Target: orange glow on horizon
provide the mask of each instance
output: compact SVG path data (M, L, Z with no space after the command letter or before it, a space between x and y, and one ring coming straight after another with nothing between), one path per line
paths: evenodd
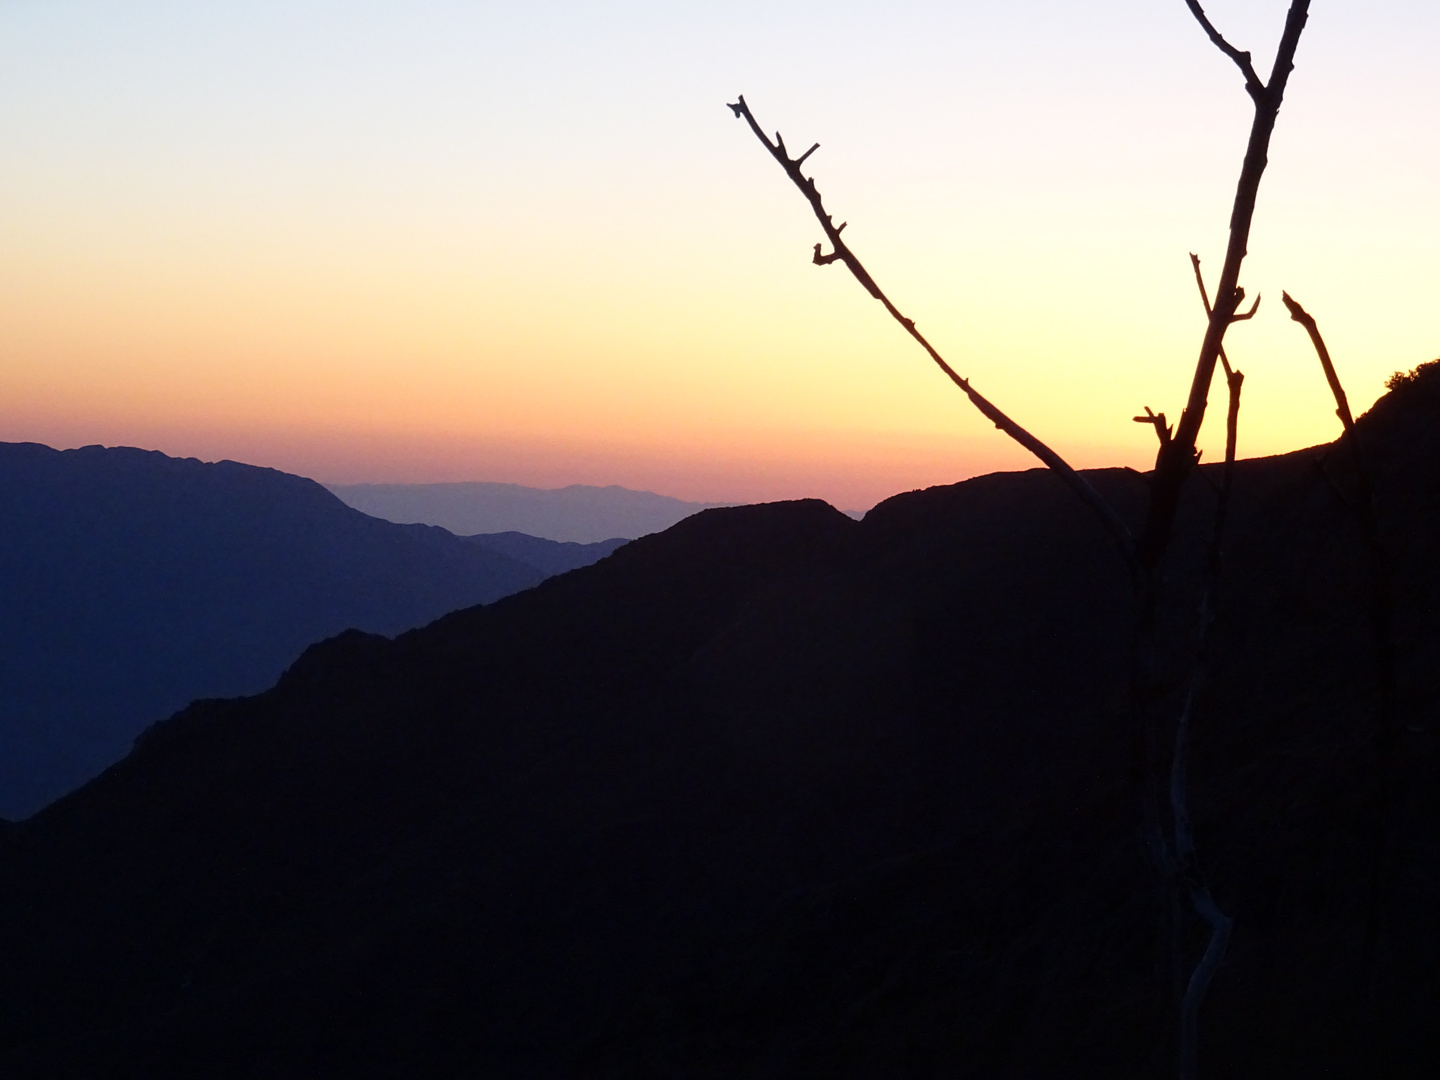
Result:
M337 482L496 480L546 486L616 483L709 502L817 495L852 510L902 490L1035 464L981 418L841 267L809 264L818 231L804 202L724 103L742 89L764 125L823 149L807 164L854 248L889 294L976 388L1080 466L1151 464L1154 434L1129 419L1145 407L1178 414L1204 327L1186 253L1198 250L1213 286L1249 119L1245 92L1178 0L1169 7L1029 5L843 11L822 31L793 4L733 15L625 3L552 15L431 0L415 8L380 4L338 27L324 3L196 11L154 0L119 9L79 0L68 15L17 4L0 17L0 439L141 445L179 455L235 458ZM1226 339L1246 377L1240 452L1250 457L1332 440L1337 422L1308 341L1277 302L1286 288L1318 318L1357 412L1380 394L1386 376L1440 355L1440 206L1435 199L1438 12L1382 7L1312 15L1274 142L1242 280L1262 311ZM1284 10L1217 0L1206 11L1265 56ZM821 47L838 70L795 75L793 56ZM987 45L960 65L943 42L974 39ZM1208 459L1221 453L1218 421L1201 435Z

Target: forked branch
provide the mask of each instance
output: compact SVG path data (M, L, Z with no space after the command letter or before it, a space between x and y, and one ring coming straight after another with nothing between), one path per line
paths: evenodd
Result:
M756 136L776 160L809 203L833 250L828 254L822 254L822 244L815 245L813 261L819 265L842 261L857 280L890 314L925 351L950 380L963 391L983 415L1057 474L1096 515L1120 548L1127 562L1132 561L1135 545L1129 528L1110 504L1071 466L1049 447L1018 424L972 387L969 380L959 375L917 329L913 320L903 315L888 298L841 237L845 222L835 227L832 217L826 210L813 178L804 177L800 164L818 147L818 143L799 158L791 160L778 131L773 143L756 121L742 95L729 107L737 118L744 118Z
M1219 32L1209 20L1197 0L1186 0L1187 6L1215 45L1238 66L1246 80L1246 89L1257 102L1267 89L1260 79L1253 66L1250 52L1235 49Z
M1292 0L1268 84L1259 84L1247 55L1231 47L1211 24L1196 0L1185 1L1208 35L1243 71L1256 109L1233 205L1226 255L1188 397L1173 439L1162 448L1157 464L1145 530L1136 548L1142 565L1153 569L1168 547L1183 484L1196 460L1196 444L1205 413L1211 384L1226 330L1233 323L1242 295L1237 282L1246 252L1260 182L1268 162L1268 148L1302 31L1308 18L1309 0Z

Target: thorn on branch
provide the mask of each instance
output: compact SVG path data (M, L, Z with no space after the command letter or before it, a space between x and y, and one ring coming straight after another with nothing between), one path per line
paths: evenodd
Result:
M822 245L817 242L814 246L813 264L824 266L843 258L838 250L834 251L827 255L822 255Z
M1252 319L1255 314L1262 298L1262 294L1257 294L1255 300L1248 311L1242 314L1237 312L1231 316L1231 323ZM1244 289L1237 286L1236 293L1236 308L1238 308L1244 297Z
M1200 260L1197 254L1191 252L1190 257L1197 284L1207 318L1211 315L1212 310L1207 291L1200 268Z
M794 161L797 168L804 163L804 161L820 147L820 145L817 141L814 145L798 158Z

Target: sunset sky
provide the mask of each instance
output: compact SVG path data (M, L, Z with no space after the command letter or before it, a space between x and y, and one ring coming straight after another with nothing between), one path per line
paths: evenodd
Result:
M743 92L760 122L796 149L823 144L807 165L854 249L893 299L979 389L1079 465L1149 465L1155 436L1130 419L1146 405L1178 416L1205 325L1186 253L1217 278L1251 109L1238 72L1205 38L1181 0L901 3L556 3L137 0L0 0L0 440L134 445L209 459L228 457L337 482L488 480L547 486L617 483L692 499L741 501L814 495L860 510L897 491L1033 463L983 420L841 267L809 264L819 231L803 200L725 103ZM1307 338L1279 303L1286 288L1318 319L1355 405L1369 406L1391 372L1440 356L1440 7L1435 0L1315 1L1272 147L1242 284L1265 297L1256 320L1231 329L1229 353L1247 375L1240 447L1248 457L1334 438L1334 409ZM1268 75L1286 0L1213 0L1210 17ZM1204 433L1208 457L1218 454L1220 409Z

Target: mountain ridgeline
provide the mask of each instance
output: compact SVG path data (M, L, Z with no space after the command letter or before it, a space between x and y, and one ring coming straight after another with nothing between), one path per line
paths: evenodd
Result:
M351 627L389 636L429 622L447 612L500 598L609 553L621 540L599 545L556 544L532 537L455 537L441 528L394 524L358 513L312 480L233 462L204 463L136 449L92 447L62 452L37 444L0 444L0 740L0 817L22 818L125 755L136 733L195 699L257 693L269 686L306 646Z
M652 492L612 486L571 485L560 489L541 489L506 483L466 482L425 484L331 484L328 488L346 503L370 515L396 522L418 522L441 526L458 535L516 532L565 542L596 543L615 537L636 537L663 530L699 511L724 504L685 501Z
M195 704L150 730L124 762L0 838L0 1073L16 1077L279 1076L557 1078L1047 1077L1164 1075L1168 989L1162 893L1143 851L1127 716L1130 622L1127 574L1102 530L1052 475L1033 470L896 496L858 522L816 501L706 511L580 571L390 639L351 631L309 649L266 694ZM1393 589L1399 741L1376 739L1378 683L1366 564L1346 455L1321 449L1239 463L1208 682L1195 711L1191 804L1209 881L1236 931L1202 1010L1202 1067L1212 1075L1431 1077L1440 1065L1440 774L1440 386L1422 380L1395 390L1362 421ZM1164 643L1191 641L1214 493L1198 472L1188 485L1169 566ZM1116 469L1087 474L1132 520L1143 511L1146 476ZM1186 953L1198 956L1204 927L1187 923Z

